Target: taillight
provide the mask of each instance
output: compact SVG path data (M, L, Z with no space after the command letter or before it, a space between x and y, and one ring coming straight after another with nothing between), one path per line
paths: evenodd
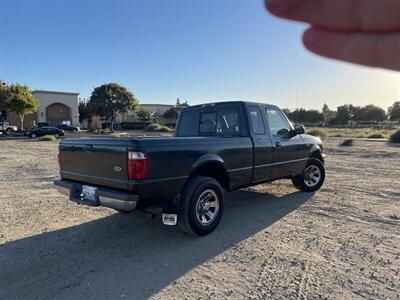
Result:
M149 175L150 169L149 158L144 153L140 152L128 152L128 156L127 160L128 164L128 175L129 179L134 180L141 180L145 179L150 176Z
M59 146L58 149L57 157L59 169L61 171L62 164L61 163L61 152Z

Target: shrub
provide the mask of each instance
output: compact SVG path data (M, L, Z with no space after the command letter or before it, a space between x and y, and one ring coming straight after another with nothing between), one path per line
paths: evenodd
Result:
M146 131L158 131L158 130L160 127L160 125L158 124L151 124L147 126Z
M373 139L379 139L384 138L383 134L379 133L372 133L374 134L370 134L368 137L368 138Z
M307 130L307 134L318 137L322 138L320 139L325 139L327 136L327 132L325 130L319 129L313 129L308 131Z
M340 145L341 146L349 147L354 145L354 140L352 139L346 139L348 140L344 140Z
M169 128L170 127L160 125L158 124L150 124L146 129L146 131L157 132L164 132L168 133L173 131Z
M168 127L166 126L159 126L161 127L157 130L160 132L168 133L173 131Z
M44 136L40 137L39 136L38 141L55 141L58 139L54 136L50 135L46 135Z
M391 135L389 139L389 142L394 143L400 143L400 129L398 130Z

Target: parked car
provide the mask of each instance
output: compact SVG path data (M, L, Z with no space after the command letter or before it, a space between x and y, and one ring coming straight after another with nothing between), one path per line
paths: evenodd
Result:
M66 124L63 124L59 125L56 127L62 130L72 132L76 132L80 130L79 127L67 125Z
M0 123L0 132L5 134L7 135L11 135L19 130L18 129L16 126L13 126L11 125L7 122L3 122L5 123Z
M36 127L36 128L31 130L31 131L26 132L25 135L28 136L33 139L39 137L47 135L62 136L66 135L65 134L64 131L59 129L55 127Z
M124 212L132 212L136 210L149 211L149 207L158 207L162 209L162 222L167 225L179 225L185 232L200 236L208 234L216 228L222 218L224 205L224 191L230 192L238 189L284 178L291 179L295 187L306 192L315 192L324 184L325 175L323 146L320 139L306 134L303 126L293 126L281 110L275 106L261 103L241 102L222 102L189 107L183 110L178 121L174 137L146 138L106 138L66 139L60 142L58 158L61 178L54 183L58 190L75 202L92 206L105 206Z

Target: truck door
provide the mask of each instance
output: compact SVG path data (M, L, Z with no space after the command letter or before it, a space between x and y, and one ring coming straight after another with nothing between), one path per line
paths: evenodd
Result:
M292 126L284 114L276 107L267 105L265 110L269 132L272 140L273 148L272 154L273 164L273 177L278 178L300 174L305 167L308 159L307 156L307 148L303 141L301 135L294 135Z
M252 133L254 147L253 152L253 159L254 163L252 183L261 182L267 180L272 179L272 161L272 154L273 148L272 142L269 136L266 131L265 121L260 106L256 105L248 105L248 113L250 125Z

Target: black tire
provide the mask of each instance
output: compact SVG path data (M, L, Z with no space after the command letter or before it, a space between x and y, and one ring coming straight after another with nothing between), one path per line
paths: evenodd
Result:
M320 160L315 158L311 158L308 162L306 167L303 171L301 175L296 176L292 178L292 182L295 187L302 191L309 192L314 192L320 189L324 183L325 177L325 169L324 165ZM310 179L308 173L313 171L311 170L315 170L315 174L318 174L318 176L312 177L315 179Z
M30 138L33 139L34 139L38 136L37 135L32 133L31 135L30 133Z
M8 136L12 136L13 132L13 130L11 129L7 129L6 134Z
M218 225L223 215L223 191L219 183L214 178L200 176L190 179L189 181L185 186L180 196L178 215L178 225L186 234L197 236L204 236L214 231ZM214 217L210 218L208 214L208 210ZM207 220L209 223L205 224ZM208 201L209 198L212 201Z

